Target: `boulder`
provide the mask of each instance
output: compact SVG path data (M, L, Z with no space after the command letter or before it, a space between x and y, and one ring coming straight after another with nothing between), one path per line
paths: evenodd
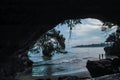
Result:
M113 59L106 59L95 61L89 61L88 59L87 64L86 66L88 70L89 71L91 76L93 77L97 77L102 76L109 74L118 73L119 71L118 66L119 68L118 64L118 60L116 57L115 59L111 60Z

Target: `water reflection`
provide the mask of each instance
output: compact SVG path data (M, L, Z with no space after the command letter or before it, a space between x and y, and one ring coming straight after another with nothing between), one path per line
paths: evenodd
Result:
M52 74L51 75L52 71L52 66L50 65L46 65L48 66L43 66L44 68L44 76L51 76ZM53 59L50 57L43 57L43 60L46 61Z
M57 54L51 58L44 57L40 57L43 58L43 61L37 63L33 63L35 64L33 67L33 76L46 76L48 77L58 75L63 75L67 74L80 73L84 72L88 73L88 72L85 66L86 66L86 61L89 60L95 60L97 59L98 61L99 57L99 54L104 52L102 47L98 48L70 48L69 51L71 51L67 54L63 54L59 55Z
M52 65L44 64L46 65L34 66L33 67L33 76L41 76L39 75L44 76L49 76L47 77L52 76ZM41 57L45 63L45 61L48 61L52 59L52 57L51 57ZM36 73L37 73L37 74L36 75Z

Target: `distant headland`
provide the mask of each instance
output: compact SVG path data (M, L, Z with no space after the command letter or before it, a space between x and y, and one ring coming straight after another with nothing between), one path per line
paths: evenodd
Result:
M85 47L103 47L111 45L107 43L98 43L96 44L92 44L80 45L73 46L72 48Z

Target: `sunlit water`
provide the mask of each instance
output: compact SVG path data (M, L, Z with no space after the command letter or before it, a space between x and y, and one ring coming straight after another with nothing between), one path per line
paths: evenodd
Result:
M33 54L29 53L29 58L34 61L32 72L32 75L35 76L49 76L60 75L64 75L83 72L87 71L86 66L87 59L88 60L95 60L99 59L99 54L104 54L104 52L103 47L99 47L95 48L94 47L90 48L71 48L67 49L68 53L66 54L56 54L50 59L49 60L43 57L42 58L42 54Z

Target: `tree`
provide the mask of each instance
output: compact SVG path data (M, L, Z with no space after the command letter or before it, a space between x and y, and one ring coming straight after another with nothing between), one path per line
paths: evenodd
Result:
M34 48L31 48L34 50L30 50L37 53L39 53L40 48L42 48L42 52L44 56L46 56L50 57L56 52L60 51L62 48L64 51L65 47L65 39L63 35L59 33L61 32L54 29L53 29L49 31L40 37L40 38L34 46Z
M69 28L69 40L71 38L72 28L77 24L81 23L80 20L81 19L70 19L66 20L63 22L59 24L61 25L66 24Z
M117 30L109 35L106 40L106 42L111 42L113 44L104 48L104 49L107 55L108 54L113 55L120 56L120 28L118 27L117 26ZM110 29L114 26L115 26L115 25L111 23L107 23L103 25L108 26L108 28L104 28L103 26L103 31L107 31L105 30Z

